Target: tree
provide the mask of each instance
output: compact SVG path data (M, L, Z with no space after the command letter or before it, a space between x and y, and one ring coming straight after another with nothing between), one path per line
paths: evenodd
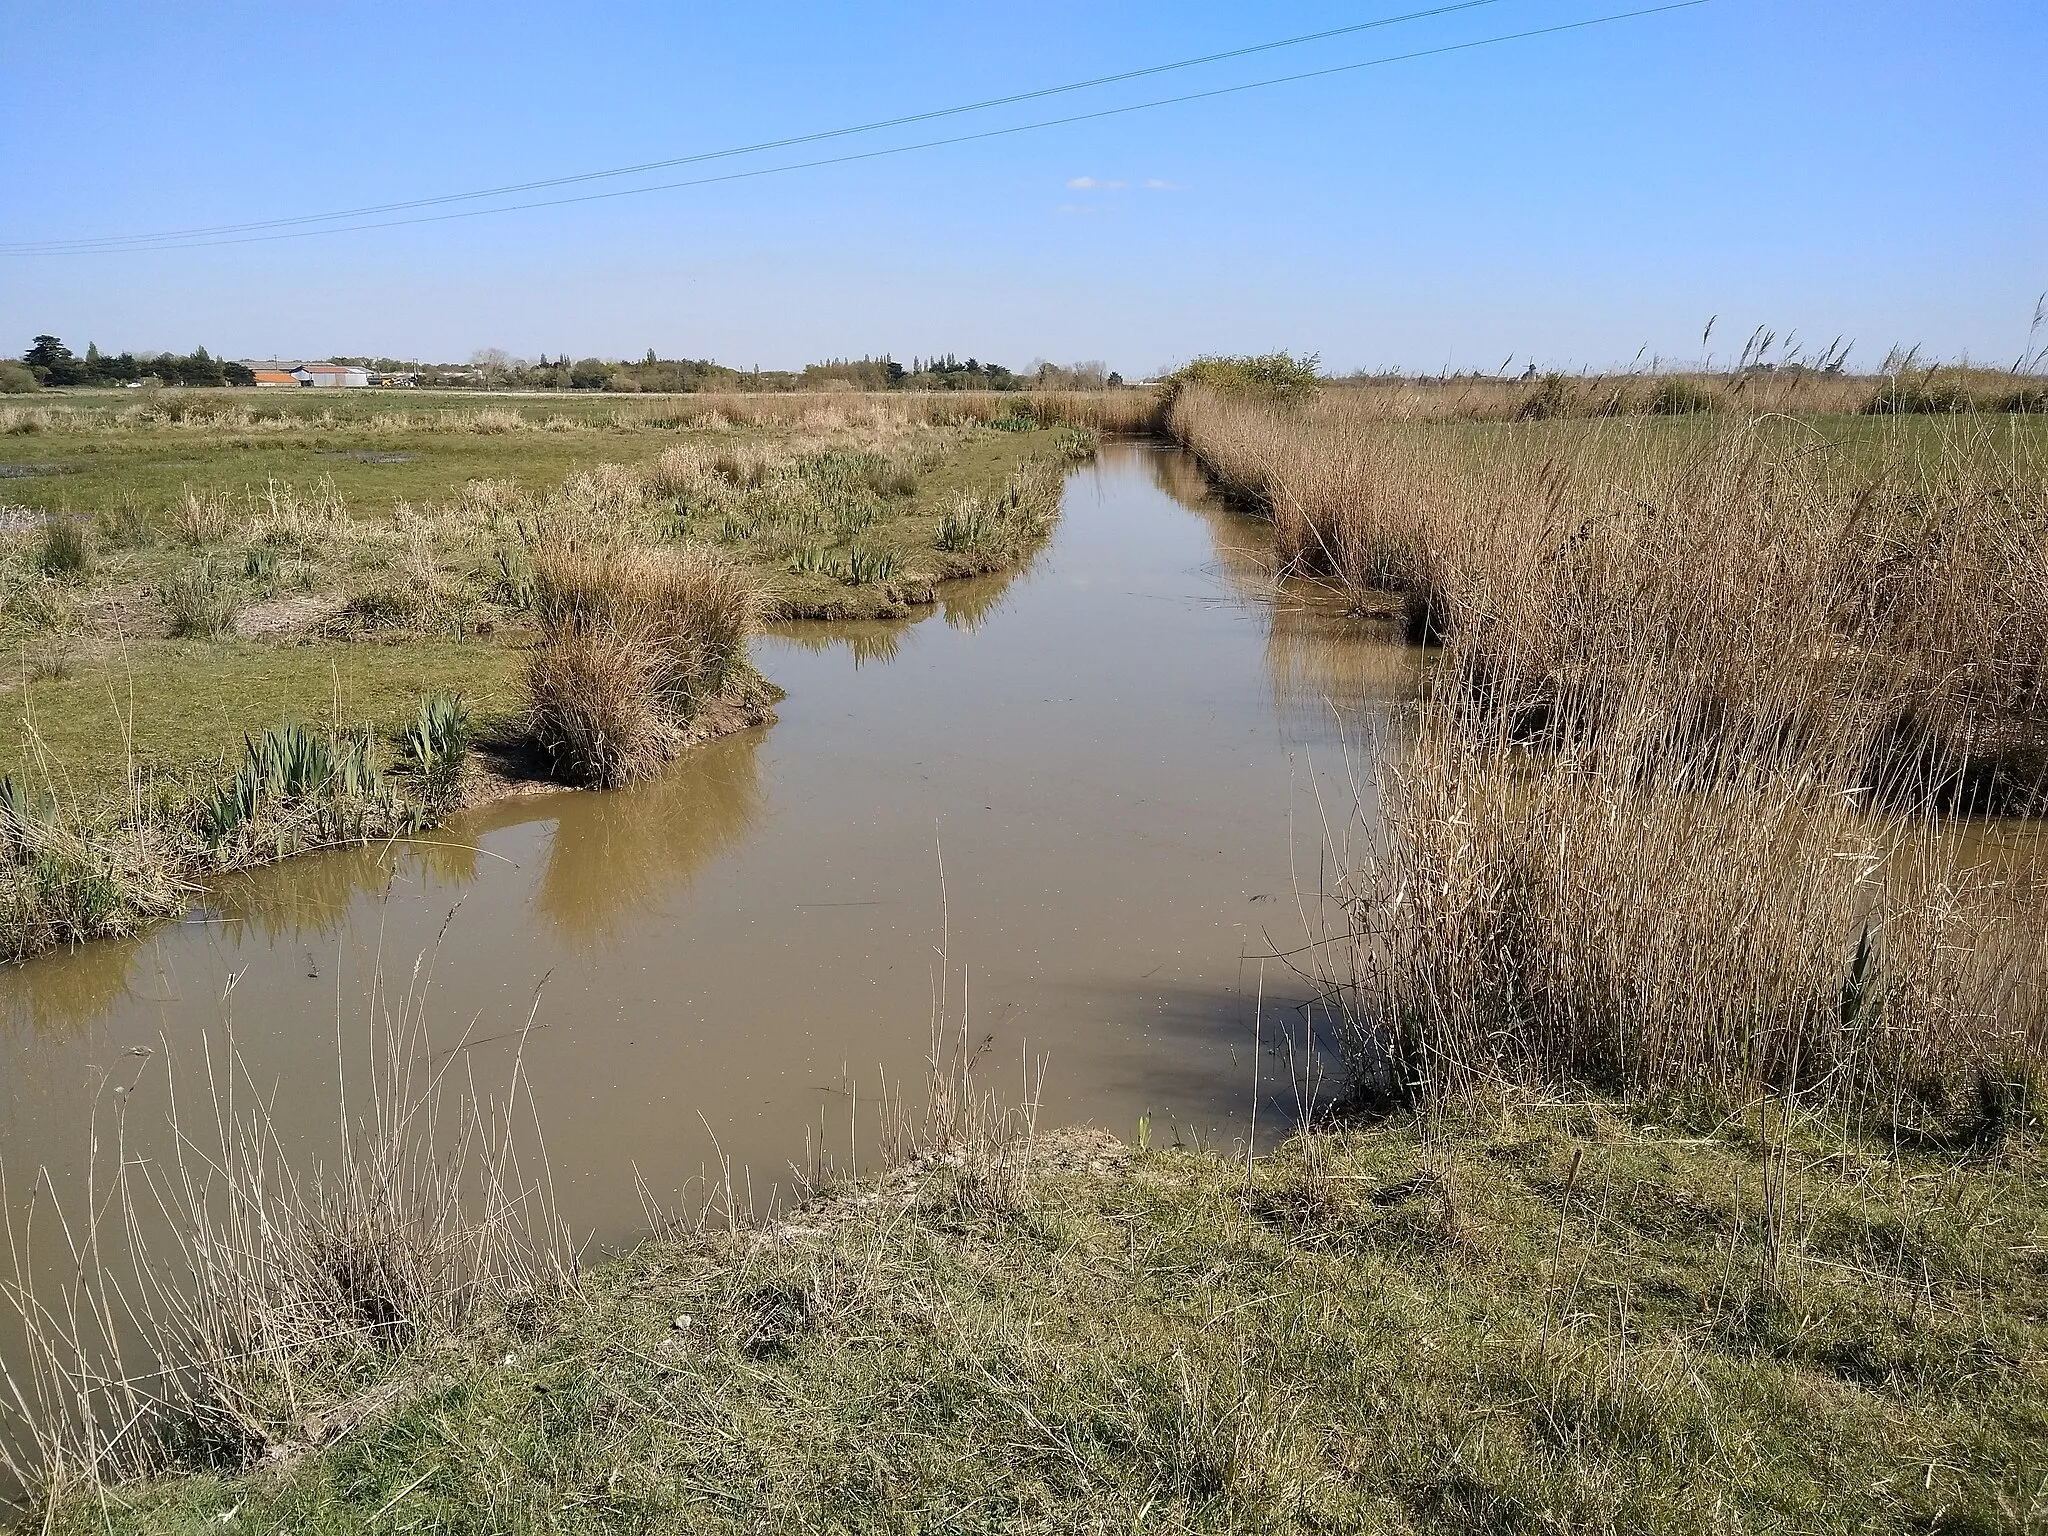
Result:
M501 375L516 366L514 359L503 349L493 347L476 350L471 357L471 363L481 371L484 388L491 388Z
M75 385L87 382L87 372L83 363L56 336L45 334L35 337L23 360L41 383L59 386Z

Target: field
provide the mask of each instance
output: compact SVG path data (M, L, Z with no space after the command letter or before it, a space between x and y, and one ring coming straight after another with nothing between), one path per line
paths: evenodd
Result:
M0 410L0 623L17 710L0 755L21 855L0 909L0 942L11 955L125 930L176 907L182 879L315 845L415 828L523 777L605 784L648 771L691 739L760 719L772 700L744 660L745 631L764 619L905 616L931 603L936 582L1008 567L1032 550L1055 515L1061 467L1090 448L1052 400L850 396L609 401L261 398L231 391L78 395ZM621 594L650 580L669 583L659 603L708 630L671 633ZM588 591L560 610L564 581L617 588L593 609ZM349 768L340 778L286 764L293 753ZM259 799L294 815L256 817Z

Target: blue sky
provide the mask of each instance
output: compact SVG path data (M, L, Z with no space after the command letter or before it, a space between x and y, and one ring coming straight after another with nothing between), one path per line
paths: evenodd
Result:
M1203 351L1315 350L1330 367L1606 366L1648 352L1693 359L1710 315L1721 355L1761 323L1820 344L1840 333L1869 367L1895 342L2006 365L2023 351L2048 272L2048 136L2042 133L2048 9L2037 0L1716 0L1687 10L996 139L695 189L312 239L123 254L0 256L0 350L16 354L41 330L109 348L460 358L489 345L521 355L690 355L774 368L832 355L950 351L1009 363L1099 357L1134 377ZM1271 0L1266 4L655 4L274 4L11 0L0 17L0 243L117 234L312 213L693 153L1051 85L1416 9L1427 0ZM1632 0L1499 0L1454 15L841 144L840 153L1120 105L1630 10Z

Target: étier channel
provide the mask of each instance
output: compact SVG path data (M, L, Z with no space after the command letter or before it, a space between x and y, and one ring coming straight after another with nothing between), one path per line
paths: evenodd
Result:
M725 1158L760 1209L824 1148L840 1168L873 1136L883 1089L920 1100L941 963L986 1084L1012 1102L1042 1063L1041 1125L1093 1122L1129 1139L1148 1115L1153 1138L1231 1145L1248 1130L1259 1036L1259 1140L1290 1121L1328 1030L1286 962L1248 958L1301 945L1324 873L1326 835L1354 825L1387 724L1420 684L1421 654L1365 632L1318 594L1275 590L1268 527L1211 502L1192 460L1160 445L1114 442L1071 476L1054 538L1022 571L950 586L915 622L784 625L755 643L756 661L788 693L776 723L696 750L655 783L612 794L546 793L467 812L423 842L304 856L230 881L185 922L35 961L0 975L7 1016L0 1151L15 1195L44 1167L60 1195L80 1189L91 1125L124 1104L132 1137L165 1120L171 1064L183 1095L228 1041L288 1137L336 1127L337 1050L431 969L424 1029L482 1085L503 1077L520 1042L562 1214L578 1238L610 1246L646 1229L642 1189L667 1208L688 1208Z

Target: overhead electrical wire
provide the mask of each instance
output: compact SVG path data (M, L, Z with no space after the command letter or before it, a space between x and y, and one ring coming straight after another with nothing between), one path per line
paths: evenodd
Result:
M0 243L0 252L63 251L256 231L336 221L510 195L597 180L610 179L842 138L1018 104L1317 42L1497 4L1504 0L1456 0L1436 7L1059 85L849 126L624 166L331 212L137 234Z
M1703 6L1711 0L1674 0L1665 4L1335 66L1050 119L876 149L682 180L554 198L320 228L276 229L275 225L343 218L352 215L326 215L153 236L122 237L135 243L114 246L103 241L51 242L39 247L0 246L0 255L57 255L116 254L271 242L461 220L504 213L561 207L726 183L859 162L1004 137L1350 73L1365 69L1468 51ZM393 211L503 193L469 193L364 211ZM524 185L534 188L633 172L621 170ZM673 165L754 151L729 149L657 164ZM869 130L854 127L781 143L808 142ZM970 105L896 121L907 122L981 109ZM1013 101L1085 87L1072 85L1005 99ZM1186 65L1168 65L1107 79L1123 79ZM1467 0L1467 4L1414 15L1433 15L1492 0ZM1290 45L1282 42L1257 46L1242 52ZM1388 25L1402 17L1365 25ZM223 238L188 238L218 234Z

